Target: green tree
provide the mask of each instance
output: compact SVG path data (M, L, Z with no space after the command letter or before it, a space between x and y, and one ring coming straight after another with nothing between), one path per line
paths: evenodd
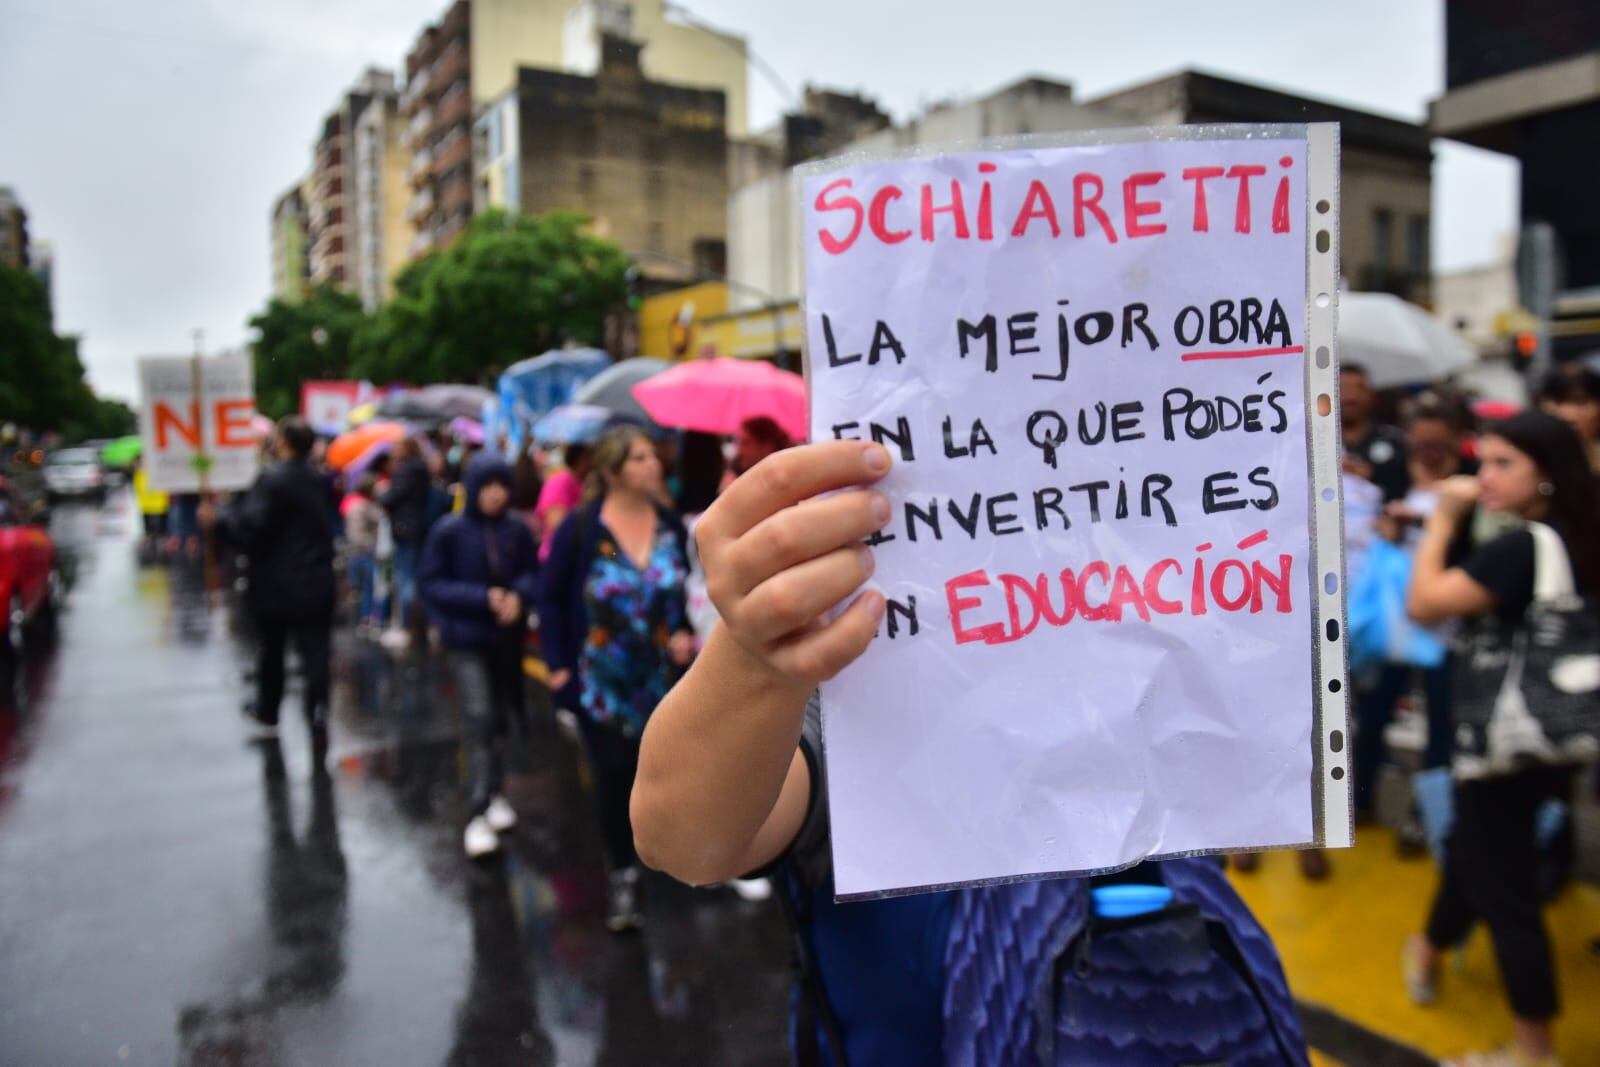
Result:
M43 283L27 271L0 265L0 421L13 422L42 431L60 431L69 437L82 436L94 417L96 400L87 385L75 337L57 335Z
M139 429L137 412L127 404L119 400L99 397L94 397L86 419L83 438L117 438L137 434Z
M352 342L369 320L357 297L326 284L314 288L303 301L292 303L275 298L249 322L256 335L252 344L257 409L274 419L298 411L301 383L307 380L344 379L352 376Z
M592 345L601 342L606 316L626 300L629 259L617 244L592 233L587 217L572 211L529 216L491 210L474 217L455 243L408 266L396 278L395 295L361 331L356 342L354 373L375 381L405 381L420 384L443 381L484 381L509 364L569 341Z

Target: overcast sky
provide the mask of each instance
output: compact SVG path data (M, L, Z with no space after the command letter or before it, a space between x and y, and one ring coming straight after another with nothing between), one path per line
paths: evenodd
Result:
M31 233L55 246L57 329L80 333L92 383L103 392L132 399L138 355L189 351L199 327L209 350L243 344L249 316L266 302L270 285L269 213L273 199L306 169L318 122L367 64L398 66L418 29L448 6L439 0L0 0L0 185L13 185L30 214ZM794 92L806 83L866 91L901 119L934 101L986 92L1030 73L1068 80L1082 98L1194 66L1415 121L1442 89L1442 0L1346 0L1305 8L1278 0L1114 3L1103 0L989 0L968 4L902 0L806 0L802 3L690 0L687 5L702 20L740 32ZM1516 166L1503 157L1440 141L1434 171L1435 266L1447 270L1491 261L1515 222ZM783 97L759 71L751 70L752 121L762 125L779 114Z

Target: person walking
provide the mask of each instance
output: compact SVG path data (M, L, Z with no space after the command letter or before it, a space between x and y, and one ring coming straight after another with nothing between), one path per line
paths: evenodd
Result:
M463 834L464 850L474 860L499 849L499 835L512 829L517 815L502 794L504 739L513 723L520 723L523 710L522 653L528 610L534 598L537 569L537 547L525 524L509 508L512 480L511 467L497 455L482 453L469 460L462 478L465 501L462 511L440 520L428 534L418 573L418 591L438 625L466 725L469 777L469 819Z
M328 712L330 639L335 606L334 555L335 522L327 503L327 482L309 463L316 436L304 419L292 415L278 422L273 448L278 461L261 473L241 499L219 514L208 501L199 507L199 522L218 528L223 538L243 551L249 561L247 603L257 630L256 700L245 713L262 737L275 734L284 690L284 658L288 642L294 642L304 670L304 715L316 747L326 746Z
M638 901L639 871L628 804L638 766L640 738L650 713L666 693L675 676L694 656L694 639L686 616L687 534L677 515L659 504L663 473L655 448L643 432L631 427L611 431L596 445L585 501L557 530L540 584L539 607L551 689L563 705L576 709L595 778L595 787L610 870L608 926L617 933L641 925Z
M585 483L592 468L590 445L574 442L566 446L563 452L563 466L551 472L542 484L535 504L535 516L541 530L540 561L548 560L556 532L567 515L583 501Z
M153 555L160 554L167 534L170 502L169 493L150 487L148 470L142 457L136 459L132 480L133 489L141 516L143 531L142 549Z
M1583 444L1569 424L1544 412L1525 412L1487 429L1480 440L1478 478L1458 476L1437 485L1437 505L1424 527L1408 599L1410 615L1424 624L1463 619L1463 637L1482 635L1509 649L1526 629L1535 593L1537 534L1530 526L1512 530L1478 547L1460 566L1447 566L1448 548L1476 504L1493 513L1509 513L1554 530L1568 555L1578 591L1590 611L1600 604L1600 505ZM1556 1067L1552 1027L1559 1010L1554 966L1542 913L1538 866L1538 812L1547 798L1564 796L1572 784L1569 770L1535 762L1506 773L1457 781L1454 795L1455 819L1446 847L1444 870L1425 931L1407 941L1402 962L1409 993L1419 1004L1437 998L1440 954L1463 940L1478 920L1487 924L1515 1021L1513 1041L1507 1047L1455 1061L1464 1067Z
M1578 434L1591 469L1600 474L1600 374L1580 363L1568 363L1554 369L1541 385L1536 398L1539 408L1568 422Z
M348 577L357 599L355 619L358 633L364 636L371 636L381 627L377 599L377 548L384 516L381 506L377 502L377 476L369 470L359 478L355 487L341 503L340 509L344 524L348 559Z
M1410 487L1404 435L1395 427L1378 421L1374 413L1376 398L1366 369L1358 364L1345 361L1340 367L1339 411L1344 449L1344 468L1346 472L1366 480L1379 488L1385 503L1403 499Z
M1420 403L1407 419L1406 434L1410 488L1403 500L1390 503L1378 522L1382 537L1413 552L1420 538L1420 527L1437 507L1438 487L1458 474L1468 473L1462 449L1462 420L1459 412L1441 399L1433 398ZM1356 702L1357 725L1352 766L1357 819L1374 818L1377 775L1387 755L1386 731L1398 703L1411 690L1416 669L1407 663L1383 663L1372 686L1362 688ZM1448 658L1441 664L1421 670L1427 726L1422 768L1448 767L1450 756L1450 663ZM1460 535L1452 546L1451 561L1463 552L1467 539Z
M793 446L794 442L772 417L766 416L755 416L742 422L733 436L728 466L723 476L721 488L725 489L735 479L741 476L768 456Z
M399 636L392 640L397 645L404 643L404 636L413 622L413 607L417 598L416 575L422 546L428 531L432 484L429 466L416 439L407 436L396 444L389 488L380 496L380 502L389 516L393 543L394 603L394 630Z

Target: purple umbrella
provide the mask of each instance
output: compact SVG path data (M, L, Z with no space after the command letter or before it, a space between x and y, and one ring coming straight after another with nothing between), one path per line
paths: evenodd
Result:
M449 423L449 431L461 442L474 445L482 445L485 440L485 433L482 424L475 420L464 416L458 416Z

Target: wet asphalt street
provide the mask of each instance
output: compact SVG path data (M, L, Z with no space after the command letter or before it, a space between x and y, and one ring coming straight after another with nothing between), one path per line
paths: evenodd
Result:
M315 773L293 690L280 744L248 744L238 710L247 693L248 638L226 595L209 594L198 564L140 565L126 498L103 508L59 508L53 530L76 575L56 644L31 654L0 700L0 1065L148 1064L214 1065L607 1064L759 1065L787 1063L788 942L775 906L650 880L644 935L618 938L603 930L604 874L579 748L548 714L536 710L506 788L522 822L501 859L473 866L460 853L463 800L457 718L440 671L422 655L397 658L344 632L336 640L332 741L327 774Z

